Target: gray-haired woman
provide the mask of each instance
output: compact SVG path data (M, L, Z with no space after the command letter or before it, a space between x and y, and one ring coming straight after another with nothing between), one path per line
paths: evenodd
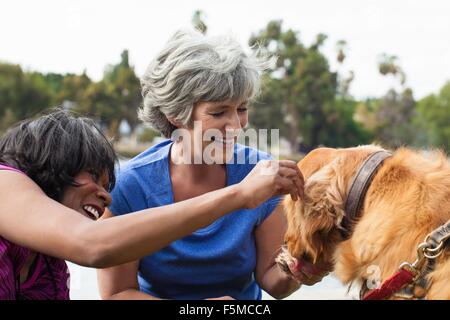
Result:
M248 124L247 107L258 92L261 72L269 66L269 60L246 55L240 45L231 37L208 37L196 32L179 31L172 37L161 52L153 59L141 81L144 104L140 114L141 119L172 140L167 140L149 149L130 161L125 169L119 173L110 209L113 215L123 215L140 209L170 204L191 198L238 183L251 171L255 164L252 160L263 160L279 165L278 169L302 193L303 183L300 171L293 171L286 168L298 168L290 161L271 162L268 154L236 143L236 137L240 130ZM278 270L274 260L283 242L284 226L282 208L278 206L279 198L275 197L252 209L238 210L153 254L131 263L98 272L102 298L165 299L204 299L218 297L231 297L237 299L261 299L261 288L276 298L286 297L299 287L299 283Z

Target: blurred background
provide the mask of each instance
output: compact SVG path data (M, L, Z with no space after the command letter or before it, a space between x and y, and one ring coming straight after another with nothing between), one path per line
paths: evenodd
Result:
M139 79L150 61L174 32L180 28L195 27L210 35L233 33L250 54L257 43L262 50L278 56L277 67L264 75L262 93L250 109L250 127L280 130L283 157L296 159L317 146L344 147L375 142L393 148L404 145L425 149L434 148L450 149L450 16L450 2L443 0L420 1L358 0L275 1L255 0L190 0L143 1L137 0L80 0L76 1L60 0L5 0L0 3L0 134L19 120L35 115L51 106L61 106L95 118L124 159L132 157L160 139L157 133L139 123L136 111L141 103ZM98 298L94 271L71 265L74 283L73 298ZM332 276L313 288L302 288L292 298L348 298L346 291Z

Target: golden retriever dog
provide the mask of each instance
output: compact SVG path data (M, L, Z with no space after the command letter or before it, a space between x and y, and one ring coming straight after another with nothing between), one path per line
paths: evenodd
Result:
M335 275L345 284L358 283L363 286L376 272L382 282L394 274L403 262L413 262L416 258L418 245L423 242L429 233L450 219L450 165L444 153L439 151L427 152L419 152L404 148L400 148L387 158L375 174L365 196L358 220L354 223L350 238L344 239L341 232L345 205L352 179L360 166L372 153L382 150L380 146L370 145L343 149L320 148L313 151L297 164L305 177L305 196L303 200L294 202L288 197L283 201L288 222L288 227L285 235L286 247L288 257L305 258L314 263L328 262L333 264ZM429 285L420 298L431 299L450 299L450 254L448 249L434 261L434 269L426 275ZM288 258L280 254L278 262L286 265Z

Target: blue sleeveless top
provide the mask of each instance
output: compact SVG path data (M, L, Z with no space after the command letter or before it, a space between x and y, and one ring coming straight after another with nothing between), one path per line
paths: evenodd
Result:
M255 209L238 210L218 219L210 225L184 238L174 242L161 250L140 260L138 276L140 290L157 297L168 299L203 299L229 295L236 299L261 299L261 290L255 280L254 273L256 265L256 251L254 231L274 210L281 197L273 197ZM168 140L152 147L128 162L118 173L117 182L112 194L113 201L109 209L117 216L144 209L166 205L173 203L173 195L169 169L169 153L172 142ZM226 163L227 186L240 182L252 169L258 160L270 159L270 155L236 143L234 150L234 163ZM241 163L245 159L245 164L236 164L236 159Z

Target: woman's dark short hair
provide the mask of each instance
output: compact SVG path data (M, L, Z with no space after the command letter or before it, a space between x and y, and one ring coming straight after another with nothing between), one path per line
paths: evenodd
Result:
M99 177L106 171L109 177L109 191L114 187L115 181L114 170L117 158L112 146L92 119L77 117L71 112L59 109L53 109L49 113L34 119L24 120L7 131L0 139L0 163L6 164L21 170L37 183L48 196L57 201L61 200L66 187L71 186L77 186L73 178L82 171L87 171L94 175Z

